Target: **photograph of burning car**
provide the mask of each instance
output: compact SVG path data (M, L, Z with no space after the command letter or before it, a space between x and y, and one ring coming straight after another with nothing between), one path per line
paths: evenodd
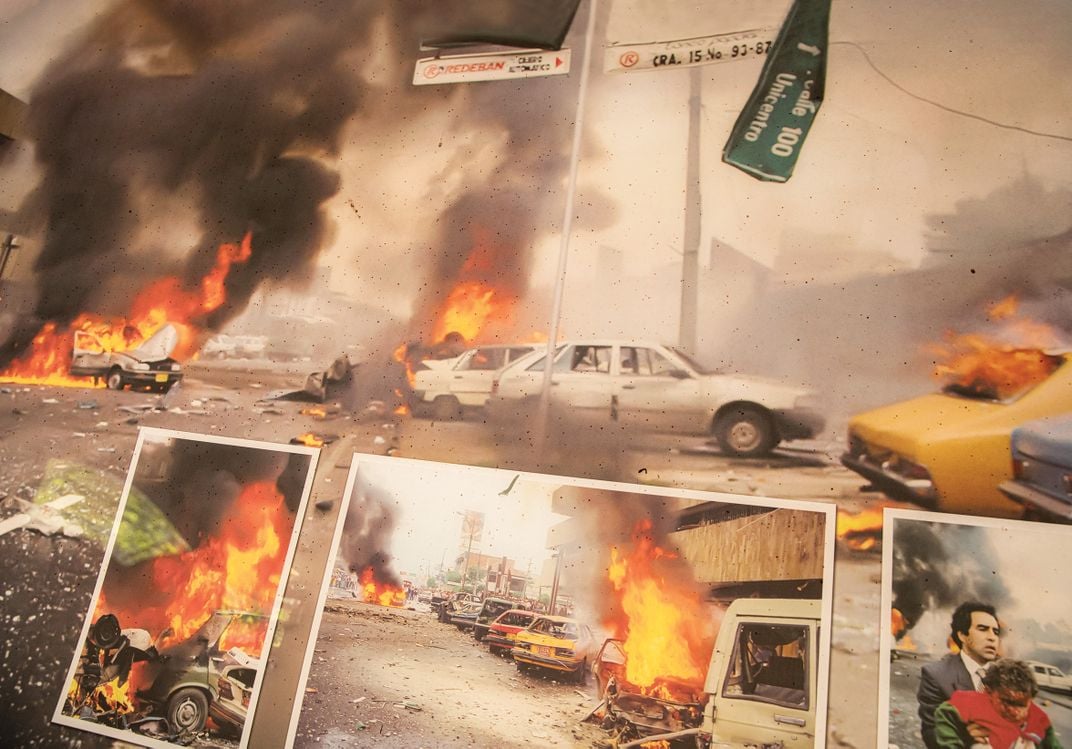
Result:
M935 351L940 360L935 373L947 383L941 391L855 415L848 423L848 449L841 458L844 465L871 481L873 486L892 497L936 510L993 516L1020 517L1025 508L1000 487L1013 478L1014 461L1009 451L1012 430L1033 420L1072 413L1072 356L1067 349L1047 349L1062 338L1056 329L1036 323L1029 325L1030 336L1017 332L1030 322L1017 316L1018 301L1011 296L992 304L988 316L995 328L987 333L958 336ZM1028 338L1036 342L1035 346L1023 345ZM1018 343L1005 343L1010 337Z
M1027 746L1050 747L1068 745L1072 730L1072 703L1067 696L1070 682L1064 675L1072 665L1072 611L1067 594L1067 552L1072 533L1068 526L953 515L938 516L913 510L887 509L885 513L882 582L882 648L878 744L913 749L975 745L969 734L986 746L1012 746L1023 735Z
M492 746L526 745L629 746L660 740L674 747L755 746L811 747L824 745L834 513L833 505L664 489L355 454L332 578L323 590L325 605L307 655L308 679L290 730L296 747L315 746L325 740L356 746L417 746L445 738L457 745ZM326 596L346 576L376 581L353 596ZM401 580L411 580L417 594L400 597Z
M157 430L143 430L136 448L125 492L79 648L68 675L68 687L52 718L57 723L147 746L196 745L244 744L248 717L254 706L302 509L309 491L316 456L310 449Z

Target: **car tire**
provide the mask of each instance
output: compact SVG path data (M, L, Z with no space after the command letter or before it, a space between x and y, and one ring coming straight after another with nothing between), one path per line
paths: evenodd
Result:
M119 391L123 389L124 385L122 373L120 369L113 369L108 374L106 380L106 385L108 389Z
M198 732L204 728L208 715L208 697L199 689L191 687L186 687L175 692L168 701L166 718L171 731L175 733L187 733Z
M714 435L723 453L737 457L759 457L769 454L778 442L771 418L765 410L754 406L736 406L728 409L717 417L714 426Z
M455 396L437 396L432 403L432 413L433 419L441 421L453 421L461 418L462 412L461 405Z

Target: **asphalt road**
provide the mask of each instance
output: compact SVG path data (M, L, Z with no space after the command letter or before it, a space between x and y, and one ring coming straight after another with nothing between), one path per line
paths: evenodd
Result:
M519 672L512 660L489 653L487 647L450 624L439 623L431 612L390 609L353 600L330 600L321 627L294 746L339 749L346 747L404 747L408 748L593 746L607 736L594 725L579 722L598 702L594 685L578 687L547 676Z
M639 434L560 421L537 450L536 434L525 428L504 433L476 419L447 423L396 416L366 404L330 410L324 418L302 412L309 403L262 400L270 391L299 390L316 363L288 365L231 361L190 365L182 385L167 395L0 384L0 497L34 498L70 486L93 495L94 522L110 527L140 425L282 443L307 431L335 438L333 461L322 458L313 500L330 504L342 494L351 451L667 486L834 502L849 514L873 507L880 497L859 493L860 479L836 464L837 437L828 444L792 445L763 460L740 460L722 456L702 439ZM0 682L0 721L21 746L105 746L106 742L84 733L51 725L48 719L60 693L103 556L103 543L88 536L79 539L47 538L25 529L1 536L0 601L0 653L7 678ZM831 746L867 747L874 746L877 691L879 556L839 551L836 571L829 732ZM0 519L18 511L13 501L0 499ZM272 697L276 715L290 710L283 695ZM96 477L88 487L78 481L85 475ZM295 659L300 648L279 649ZM277 736L276 720L267 736Z

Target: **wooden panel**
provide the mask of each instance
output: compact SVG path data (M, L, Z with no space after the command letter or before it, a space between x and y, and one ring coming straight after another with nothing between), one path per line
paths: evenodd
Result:
M698 581L704 583L719 583L743 581L815 579L822 577L825 516L820 513L781 509L758 515L746 516L676 532L670 535L686 560L690 562Z

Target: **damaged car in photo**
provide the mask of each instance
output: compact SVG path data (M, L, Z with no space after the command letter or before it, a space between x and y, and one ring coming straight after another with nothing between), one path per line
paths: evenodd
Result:
M1027 374L1018 377L978 378L946 385L940 392L879 408L850 418L848 430L848 448L841 460L844 465L868 479L871 485L895 499L911 502L929 509L961 513L1016 517L1022 515L1025 507L1004 495L999 487L1013 478L1013 462L1010 457L1010 436L1015 427L1040 418L1072 413L1072 357L1065 351L1016 350L1006 353L1029 365L1020 369Z
M583 683L587 675L590 654L595 644L593 633L589 626L574 619L558 616L540 616L528 628L516 632L514 647L510 651L519 671L527 671L533 668L565 674L577 683Z
M552 356L551 406L644 430L713 436L724 453L739 457L763 457L784 441L816 437L825 427L817 393L769 379L745 374L729 374L707 368L675 347L630 339L562 342ZM501 420L533 408L540 398L546 361L543 352L536 352L503 369L495 380L487 407L490 417Z
M69 371L72 376L87 376L104 382L109 389L121 390L127 387L143 389L166 393L183 378L181 365L170 356L179 343L179 333L173 325L168 324L161 328L136 348L126 351L111 350L106 343L92 333L85 331L75 331L73 353Z
M478 409L484 407L490 394L496 372L526 355L544 346L535 344L481 346L467 350L459 356L448 359L426 359L421 362L425 368L415 372L414 380L415 415L420 416L426 414L438 420L449 420L461 418L466 409Z

